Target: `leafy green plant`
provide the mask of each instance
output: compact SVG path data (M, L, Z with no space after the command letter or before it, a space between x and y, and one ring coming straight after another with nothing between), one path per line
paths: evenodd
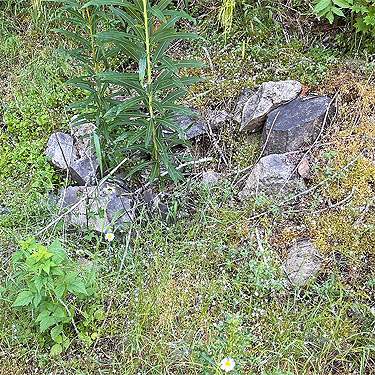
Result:
M335 16L347 18L343 10L348 9L351 13L351 17L355 22L353 26L359 31L365 33L369 31L373 33L375 30L375 6L373 1L367 0L316 0L315 2L314 12L318 18L323 17L327 18L330 23L333 23Z
M167 49L174 40L199 38L196 34L176 31L175 24L182 18L194 21L188 14L182 11L168 10L169 0L163 0L154 5L148 0L136 0L132 2L117 0L93 0L84 4L72 1L64 1L63 11L68 14L59 18L73 24L78 31L57 30L77 42L78 48L66 52L80 62L85 74L67 82L85 90L90 94L85 100L75 103L70 107L84 111L76 120L87 119L95 123L97 128L94 137L95 148L99 158L100 167L103 175L106 168L116 166L125 156L129 158L130 174L147 169L150 181L161 180L161 167L165 168L170 178L175 182L182 177L175 164L176 156L173 152L173 147L185 142L182 130L173 120L180 116L193 113L189 109L175 102L185 94L187 85L200 81L198 77L179 77L180 68L198 67L203 65L200 61L186 60L176 61L167 56ZM119 61L123 62L119 69L114 69L113 65ZM138 73L131 72L136 68Z
M47 248L32 239L26 241L21 241L21 248L13 255L12 262L15 270L14 275L14 284L10 288L15 298L12 306L17 309L27 309L33 321L37 326L40 333L48 332L55 344L51 347L51 355L59 354L70 345L69 332L72 326L79 335L75 321L75 317L79 309L78 303L82 302L95 295L96 291L94 271L85 272L78 264L70 261L60 242L56 240Z

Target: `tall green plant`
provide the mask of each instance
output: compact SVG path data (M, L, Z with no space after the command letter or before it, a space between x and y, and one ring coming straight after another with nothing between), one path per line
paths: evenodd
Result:
M172 0L161 0L152 6L149 0L133 0L132 2L119 0L93 0L83 4L73 1L65 0L61 19L71 23L75 31L65 29L57 31L75 40L78 48L66 52L78 61L86 74L67 82L90 93L85 100L76 103L71 106L83 112L76 121L91 120L97 125L94 141L102 172L105 173L105 167L113 167L127 156L131 165L129 174L142 170L147 170L151 182L158 178L161 182L161 169L165 168L170 178L175 182L183 176L176 168L177 157L173 152L174 146L185 142L183 131L174 121L177 117L193 113L189 109L181 105L175 104L177 100L185 95L187 85L200 81L198 77L179 77L180 68L198 67L204 64L194 60L173 60L167 53L168 48L175 40L199 38L196 34L176 31L175 25L182 18L194 21L186 12L167 9ZM116 64L120 65L120 69L115 69Z

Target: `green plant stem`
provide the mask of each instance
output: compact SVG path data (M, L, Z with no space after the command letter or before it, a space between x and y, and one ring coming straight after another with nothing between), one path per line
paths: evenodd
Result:
M150 46L150 38L148 26L148 15L147 6L148 0L143 0L143 10L145 33L146 59L147 63L147 83L150 88L152 81L151 59ZM151 123L152 123L153 144L154 150L154 160L157 165L158 175L160 181L160 172L159 155L158 148L156 140L156 130L154 114L153 109L153 93L151 90L148 94L148 103Z

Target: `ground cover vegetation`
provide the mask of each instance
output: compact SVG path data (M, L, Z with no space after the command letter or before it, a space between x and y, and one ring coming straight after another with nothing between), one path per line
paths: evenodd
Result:
M0 292L0 374L221 374L224 368L234 374L375 374L374 174L374 124L375 80L373 74L373 5L366 1L224 1L187 1L170 4L133 1L130 13L120 13L119 1L93 1L87 4L11 0L0 2ZM335 121L307 155L314 167L308 193L297 198L259 195L244 202L237 197L248 168L259 156L259 135L243 136L231 121L216 133L184 146L188 152L178 154L180 139L172 127L172 139L165 140L160 125L171 126L171 110L186 111L183 106L204 110L216 108L232 110L243 87L254 88L266 80L298 79L313 92L333 96L338 107ZM44 152L49 135L56 130L69 130L72 115L88 116L98 126L96 149L102 156L102 171L104 175L125 158L133 158L134 164L123 169L137 188L151 180L159 190L162 172L170 172L171 181L165 180L162 186L170 217L167 223L140 210L136 220L122 233L116 232L108 239L90 230L69 226L62 220L45 230L61 213L55 197L59 190L71 182L52 168ZM282 268L286 250L299 237L311 237L325 261L324 270L303 287L291 287ZM178 163L209 156L213 159L200 168L219 171L227 177L210 186L201 184L199 167L172 177ZM155 70L162 72L180 95L155 89ZM158 29L170 44L160 48L161 41L148 51L152 36ZM97 15L101 36L95 39L91 23ZM64 49L81 58L81 63L57 51ZM135 101L126 96L130 84L138 94ZM61 18L63 5L68 7L70 23ZM172 27L165 34L155 19ZM152 67L152 56L159 49L159 63ZM191 59L205 62L204 67L195 62L180 63ZM127 101L119 103L115 95L124 95ZM184 83L183 75L198 77Z

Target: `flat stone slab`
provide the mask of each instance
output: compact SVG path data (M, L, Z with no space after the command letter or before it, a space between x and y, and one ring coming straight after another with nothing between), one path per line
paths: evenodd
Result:
M301 147L311 145L316 139L320 133L327 113L327 126L331 117L326 111L335 109L330 105L331 99L324 96L310 96L303 98L298 98L274 110L268 115L266 124L263 130L261 142L264 147L263 155L278 154L282 154L287 152L300 150Z
M305 284L320 271L323 269L323 264L319 255L313 243L309 240L299 239L296 244L288 249L288 254L284 266L285 271L290 281L294 285L303 285Z
M62 194L60 198L61 205L68 208L78 203L77 207L67 216L70 223L82 226L91 226L98 232L102 233L108 230L108 228L120 227L133 221L134 217L133 203L129 195L125 190L110 183L105 183L100 187L93 186L89 187L69 186Z
M255 165L246 182L246 184L243 190L240 194L242 197L258 193L289 194L306 189L306 186L302 179L297 174L295 171L295 165L286 154L273 154L261 158L257 164Z
M243 108L241 126L240 130L253 132L258 131L262 128L268 114L281 105L293 100L298 96L302 89L302 84L297 81L291 80L284 81L274 82L272 81L263 83L255 94L250 97Z

